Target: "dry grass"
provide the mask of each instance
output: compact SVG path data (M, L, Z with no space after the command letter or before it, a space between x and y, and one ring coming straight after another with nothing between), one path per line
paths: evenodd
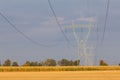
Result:
M0 72L32 72L36 71L34 72L47 71L98 71L113 70L120 70L120 66L57 66L53 67L53 66L50 67L44 66L40 67L0 67Z
M59 71L61 72L55 71L51 71L53 72L0 72L0 80L120 80L120 71Z

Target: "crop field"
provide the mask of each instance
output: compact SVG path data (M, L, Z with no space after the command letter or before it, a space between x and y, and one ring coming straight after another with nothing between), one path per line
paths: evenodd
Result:
M54 66L49 67L47 66L44 66L40 67L0 67L0 72L33 72L48 71L98 71L113 70L120 70L120 66L58 66L52 67Z
M77 67L73 66L64 67L66 66L62 67L0 67L0 80L120 80L120 67L118 66L88 66L90 67L86 66L78 66L80 67L76 66Z
M120 80L120 71L55 71L49 72L49 71L47 72L0 72L0 80Z

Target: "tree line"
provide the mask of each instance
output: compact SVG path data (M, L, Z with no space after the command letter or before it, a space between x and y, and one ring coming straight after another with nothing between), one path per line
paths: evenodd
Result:
M43 61L37 62L39 61L27 61L23 64L21 65L17 64L19 63L15 61L13 62L9 59L8 59L4 61L2 65L0 62L0 66L76 66L80 65L80 60L74 60L62 59L58 61L57 61L54 59L47 59Z
M23 64L21 65L17 64L19 63L15 61L13 63L10 59L6 59L3 63L2 65L0 62L0 66L77 66L80 65L80 60L69 60L64 58L62 59L58 61L57 61L54 59L47 59L43 61L37 62L39 61L27 61ZM108 66L108 65L104 60L100 60L99 65L102 66ZM120 64L119 65L120 67Z

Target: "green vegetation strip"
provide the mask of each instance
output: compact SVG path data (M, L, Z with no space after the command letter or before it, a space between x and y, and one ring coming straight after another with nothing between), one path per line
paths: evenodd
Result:
M109 70L120 70L120 66L62 66L60 67L0 67L0 72L32 72L36 71L34 72L47 71L98 71L101 70L99 71L104 70L102 71Z

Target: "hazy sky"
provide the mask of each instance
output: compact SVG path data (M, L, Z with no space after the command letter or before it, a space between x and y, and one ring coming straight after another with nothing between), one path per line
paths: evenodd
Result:
M56 23L55 19L51 10L48 4L48 0L0 0L0 12L4 14L18 29L28 36L33 40L38 42L42 44L49 45L49 47L46 47L34 44L19 33L5 21L3 17L0 16L0 59L2 62L6 59L8 58L12 60L13 61L17 61L21 64L27 60L34 61L38 61L43 60L47 58L53 58L57 60L58 60L62 58L73 59L77 59L77 49L75 46L74 48L66 42L66 40L60 30L60 29ZM97 48L94 52L95 56L95 63L98 64L100 59L104 59L108 64L112 64L116 65L116 64L120 63L120 36L119 38L120 30L120 26L119 28L120 22L120 0L110 0L110 4L108 21L106 29L105 38L103 44L101 44L101 40L104 26L106 9L107 0L51 0L51 2L56 14L59 21L62 26L62 30L67 32L65 32L65 34L69 40L72 45L76 46L76 41L75 43L74 37L71 30L69 29L66 30L66 27L71 26L73 20L76 25L82 24L82 23L86 24L88 22L92 22L93 25L94 23L94 28L90 36L89 40L95 47L97 44ZM80 35L85 33L85 31L82 31L78 30ZM97 33L96 29L98 26L98 33ZM97 37L98 34L98 38Z

